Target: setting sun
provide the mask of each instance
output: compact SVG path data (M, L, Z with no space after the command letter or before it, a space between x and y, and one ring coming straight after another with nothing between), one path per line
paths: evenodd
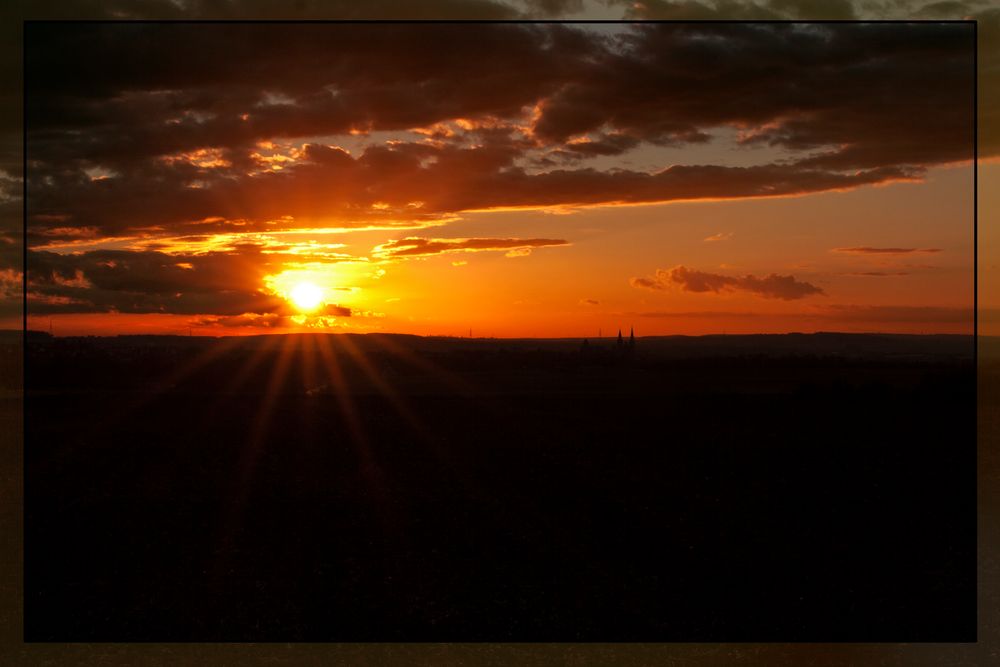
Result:
M310 312L315 310L322 304L323 298L323 293L321 289L314 284L307 282L303 282L296 285L292 290L290 294L290 299L295 306L300 310L304 312Z

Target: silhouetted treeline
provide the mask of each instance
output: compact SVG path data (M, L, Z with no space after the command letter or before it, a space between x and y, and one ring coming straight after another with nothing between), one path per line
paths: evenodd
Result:
M676 337L640 339L633 354L622 354L611 341L599 340L582 349L578 340L482 340L427 338L393 335L355 336L317 335L216 338L161 336L77 337L59 338L40 336L28 342L31 369L26 381L29 388L61 387L154 388L164 382L201 391L233 390L262 391L277 359L286 354L309 357L309 364L291 363L279 388L286 392L305 392L317 388L316 374L305 371L324 365L323 348L336 359L354 391L371 390L370 370L425 391L453 391L454 374L488 392L533 383L535 389L586 391L678 391L709 390L725 376L748 378L760 388L779 379L785 388L816 381L870 381L876 371L888 382L918 382L925 373L961 372L972 359L972 338L955 336L878 336L871 339L854 335L817 334L813 337L799 336L711 337L707 340ZM664 377L683 379L683 383L662 384ZM246 373L245 381L234 384L231 379ZM900 343L887 349L886 340ZM602 382L623 383L612 388ZM791 341L795 343L784 349L780 344Z

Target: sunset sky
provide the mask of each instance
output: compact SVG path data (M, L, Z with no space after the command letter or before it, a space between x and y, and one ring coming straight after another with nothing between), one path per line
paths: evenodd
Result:
M439 335L591 337L634 327L637 335L818 331L973 332L973 30L968 24L34 24L26 26L26 108L28 164L29 328L72 334L158 333L241 334L295 331L394 332Z

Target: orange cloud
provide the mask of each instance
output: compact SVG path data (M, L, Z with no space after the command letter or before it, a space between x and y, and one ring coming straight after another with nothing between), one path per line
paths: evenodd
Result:
M409 237L403 239L390 241L374 248L372 254L377 257L388 258L426 256L445 253L462 252L496 251L507 250L506 257L522 256L531 252L531 248L569 245L568 241L560 239L471 238L445 239Z
M671 269L658 269L653 277L632 277L630 283L633 287L659 290L663 290L674 284L684 291L700 293L709 292L718 293L722 291L737 290L749 292L765 298L775 298L785 300L794 300L813 295L825 295L823 290L807 282L797 281L792 275L784 276L773 274L760 278L750 275L736 277L699 271L682 266L678 266Z

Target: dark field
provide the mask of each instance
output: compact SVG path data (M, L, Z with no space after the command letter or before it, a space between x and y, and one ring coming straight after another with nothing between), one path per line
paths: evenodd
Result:
M534 341L425 339L401 336L261 337L238 340L127 337L99 339L30 337L26 362L25 441L25 628L28 641L974 641L976 636L976 383L970 337L819 335L639 339L632 354L616 351L614 341Z

